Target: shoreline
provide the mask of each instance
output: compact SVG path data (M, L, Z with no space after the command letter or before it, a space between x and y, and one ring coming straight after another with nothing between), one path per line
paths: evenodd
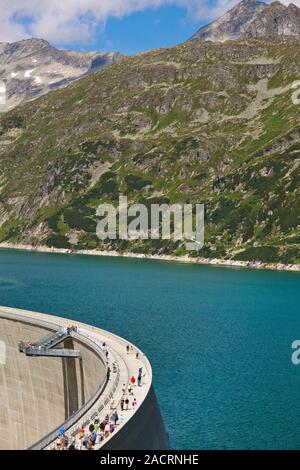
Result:
M216 258L212 259L199 257L197 258L192 258L187 255L185 256L161 255L153 255L125 252L111 251L107 250L103 251L93 250L72 250L68 249L52 248L41 245L39 246L35 246L23 244L13 244L4 242L0 244L0 249L27 251L43 253L63 254L84 255L91 256L114 257L151 260L172 262L223 267L231 267L255 269L294 272L300 272L300 264L298 265L278 263L265 263L257 261L224 260Z

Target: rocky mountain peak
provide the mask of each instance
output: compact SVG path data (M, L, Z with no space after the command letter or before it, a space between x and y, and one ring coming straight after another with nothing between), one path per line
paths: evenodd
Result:
M206 26L202 27L198 31L191 39L196 39L204 41L223 42L230 39L238 39L243 33L252 20L266 7L266 3L255 0L243 0L236 5L222 16L222 17Z
M6 87L6 102L0 104L0 113L5 112L13 108L23 101L27 101L56 88L64 86L76 79L93 72L114 62L122 57L120 53L82 52L75 52L60 50L52 46L44 39L32 38L10 43L0 43L0 81L5 83Z
M242 37L274 37L289 36L293 35L300 36L300 10L295 4L291 3L287 7L277 0L269 4L255 0L243 0L217 20L208 25L201 28L198 31L191 39L206 41L221 42L232 39L238 39Z
M265 37L267 38L287 36L300 36L300 10L296 5L292 4L286 7L277 0L269 5L255 18L253 20L248 27L243 36L261 38Z

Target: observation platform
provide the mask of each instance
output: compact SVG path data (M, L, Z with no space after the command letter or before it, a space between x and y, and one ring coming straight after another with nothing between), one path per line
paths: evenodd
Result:
M27 356L46 357L55 357L76 358L80 358L82 353L78 350L75 350L60 348L58 346L64 343L68 339L72 339L72 332L76 331L71 328L61 328L56 332L52 333L48 335L39 341L35 343L26 343L22 340L19 344L19 351Z

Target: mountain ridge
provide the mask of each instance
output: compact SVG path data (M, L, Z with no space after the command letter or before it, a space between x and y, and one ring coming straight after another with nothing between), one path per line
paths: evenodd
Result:
M269 4L262 1L254 0L243 0L218 19L209 24L202 27L194 34L190 40L221 42L247 37L272 37L296 35L300 36L300 9L291 2L287 7L277 0Z
M66 86L72 82L123 58L123 54L111 52L107 53L96 52L78 52L58 49L52 46L44 39L32 38L10 43L0 43L0 79L6 88L6 94L4 102L2 93L0 97L0 113L4 113L22 103L36 98L54 89ZM279 36L300 35L300 9L292 3L286 7L277 0L270 4L257 0L242 0L220 18L198 30L191 40L222 42L241 38L262 37L274 38Z
M52 46L44 39L31 38L11 43L0 43L0 80L5 83L6 89L6 102L0 106L0 112L6 112L24 101L28 101L59 87L64 86L77 79L98 69L106 66L124 57L118 53L80 52L60 50Z

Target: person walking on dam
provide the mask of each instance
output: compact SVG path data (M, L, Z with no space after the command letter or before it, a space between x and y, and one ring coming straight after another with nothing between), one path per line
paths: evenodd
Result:
M116 426L119 420L119 417L117 411L115 411L112 417L112 421L114 422L115 426Z
M110 425L107 421L107 424L105 426L104 434L106 438L109 437L110 433Z
M141 367L139 368L138 377L138 381L137 379L138 383L139 388L142 384L142 379L143 367Z

